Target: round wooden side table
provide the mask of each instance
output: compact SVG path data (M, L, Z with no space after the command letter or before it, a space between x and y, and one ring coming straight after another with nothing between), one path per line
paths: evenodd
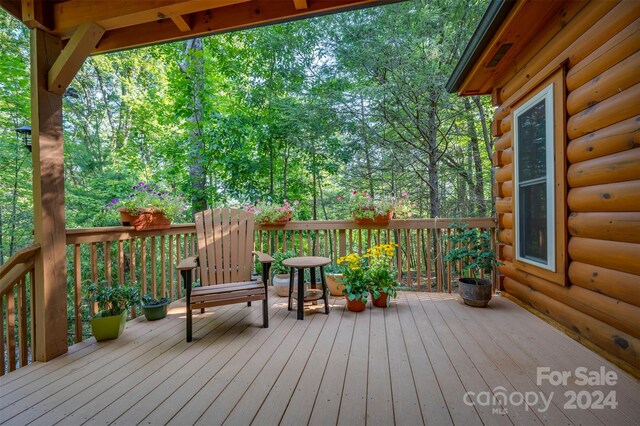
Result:
M294 270L298 269L297 302L297 320L304 320L304 302L315 301L320 299L324 300L325 313L329 314L328 292L324 272L324 267L332 262L329 258L316 256L307 256L305 257L295 257L284 260L282 264L291 268L289 288L288 305L288 310L292 311L292 305L294 289ZM311 289L305 292L304 279L304 270L309 268L311 279ZM316 273L315 268L319 268L322 287L322 291L316 290Z

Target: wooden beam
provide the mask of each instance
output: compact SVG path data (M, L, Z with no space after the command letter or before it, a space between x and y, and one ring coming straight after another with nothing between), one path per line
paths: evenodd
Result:
M185 32L180 31L171 20L163 20L107 31L93 53L103 53L171 41L181 40L201 36L221 33L317 16L343 11L395 3L403 0L326 0L310 3L308 8L303 10L297 10L291 0L254 0L249 2L241 3L209 11L199 12L192 14L191 31Z
M191 31L191 20L190 15L174 15L176 16L171 16L171 18L174 23L178 28L180 31L184 32Z
M55 5L53 9L54 32L63 38L68 38L78 26L88 22L94 22L104 29L109 30L161 20L175 16L213 9L244 2L251 0L143 0L139 1L123 0L70 0Z
M0 0L0 7L4 9L12 15L18 20L22 21L22 9L21 2L16 0Z
M293 0L296 10L306 9L308 8L307 1L308 0Z
M92 23L79 26L48 73L48 85L49 91L62 95L77 73L86 59L97 44L104 33L104 29Z
M62 96L48 91L48 71L62 52L62 40L40 29L31 29L31 119L32 133L34 224L34 239L41 247L35 258L34 312L36 341L35 360L40 361L47 361L67 352L67 322L66 247L64 199L64 168L62 114Z
M30 28L39 28L49 32L53 23L51 17L52 3L41 0L21 0L21 17L24 24Z

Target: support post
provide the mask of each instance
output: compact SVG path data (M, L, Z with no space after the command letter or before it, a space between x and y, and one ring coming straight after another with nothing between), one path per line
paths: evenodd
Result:
M66 246L64 199L63 143L62 124L62 96L48 91L48 71L60 54L62 47L61 39L34 27L31 31L31 90L33 178L34 222L34 241L42 246L35 259L35 287L36 349L35 360L40 361L47 361L67 352L67 323Z

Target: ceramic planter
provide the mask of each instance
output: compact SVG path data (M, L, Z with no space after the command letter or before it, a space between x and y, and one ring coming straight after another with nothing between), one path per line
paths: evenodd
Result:
M491 282L489 279L459 278L459 290L464 303L470 306L479 307L486 307L490 300L492 295L492 289Z
M153 321L165 318L167 315L167 313L169 302L155 305L143 305L142 307L143 313L145 317L148 321Z
M352 301L346 296L345 295L347 309L352 312L361 312L365 310L366 306L365 302L364 304L360 299L358 299Z
M261 225L270 226L283 226L287 224L292 218L292 212L288 211L279 218L273 221L261 221L260 223Z
M272 279L272 283L275 289L278 296L283 297L288 297L289 286L290 278L290 274L275 274ZM297 275L298 277L297 270L294 276L294 288L297 288Z
M325 273L325 277L327 286L332 296L341 296L343 295L342 291L344 287L342 282L343 274Z
M123 310L117 316L110 316L108 311L101 311L96 316L91 319L91 323L92 333L96 340L99 341L115 339L121 335L125 327L127 316L127 310Z
M380 292L380 293L379 297L374 299L372 293L372 302L375 307L384 308L388 307L390 301L388 293L384 292Z
M165 217L163 212L153 209L144 209L137 215L131 215L127 209L119 209L121 217L121 222L123 226L133 226L138 231L149 230L168 229L171 225L171 221Z

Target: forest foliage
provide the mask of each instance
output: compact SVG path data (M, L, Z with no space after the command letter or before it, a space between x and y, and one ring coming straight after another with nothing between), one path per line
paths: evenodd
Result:
M348 209L338 198L355 189L374 195L399 195L407 191L415 217L455 217L492 215L492 143L489 133L490 102L485 98L461 98L445 92L444 85L487 5L487 0L415 0L391 5L88 58L64 97L65 196L67 228L117 225L115 213L104 208L111 199L129 191L138 182L157 183L188 199L191 207L179 221L189 222L193 212L208 206L236 205L257 200L300 200L297 219L348 219ZM0 263L32 241L31 157L13 129L30 123L29 31L0 8Z

